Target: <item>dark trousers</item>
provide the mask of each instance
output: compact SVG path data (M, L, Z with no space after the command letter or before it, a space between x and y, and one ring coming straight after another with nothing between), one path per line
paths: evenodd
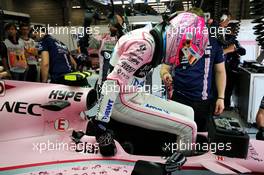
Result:
M38 74L37 67L36 65L29 65L26 77L26 81L35 82L37 81Z
M192 107L194 111L194 118L197 125L198 132L206 132L208 129L208 121L209 117L212 117L214 104L213 101L214 100L208 100L194 101L180 94L174 92L172 98L172 100L186 105Z
M238 77L239 79L238 73L232 71L227 69L227 77L226 86L225 95L225 99L224 104L225 102L225 108L229 108L231 105L231 97L234 89L238 82Z
M19 73L10 71L12 79L12 80L23 81L24 81L26 76L26 72L22 73Z

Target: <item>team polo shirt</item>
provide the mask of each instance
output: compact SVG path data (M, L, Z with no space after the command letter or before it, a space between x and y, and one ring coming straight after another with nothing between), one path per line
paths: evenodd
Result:
M70 63L69 51L66 45L59 41L49 35L46 35L39 43L39 44L38 48L40 52L44 51L48 51L49 53L49 73L51 77L52 80L56 80L64 74L72 72L72 67Z
M174 81L174 90L177 94L185 97L191 100L196 101L206 100L212 98L212 80L214 80L213 75L213 68L215 64L217 64L221 63L225 61L223 54L223 50L221 45L218 42L216 38L212 37L210 37L208 46L205 51L205 53L201 59L194 65L193 66L189 66L185 69L184 69L180 66L179 66L175 68Z

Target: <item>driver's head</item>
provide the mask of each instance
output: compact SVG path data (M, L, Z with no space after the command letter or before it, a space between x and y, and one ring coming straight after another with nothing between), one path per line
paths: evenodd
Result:
M199 10L197 14L193 12L184 12L179 14L175 17L170 20L170 25L166 29L166 51L165 62L176 65L176 66L180 64L180 60L182 56L188 55L188 59L191 66L198 61L203 55L208 43L208 37L209 37L208 33L203 16L203 13Z

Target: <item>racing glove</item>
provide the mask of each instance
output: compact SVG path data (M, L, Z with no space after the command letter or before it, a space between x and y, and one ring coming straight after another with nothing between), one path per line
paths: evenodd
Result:
M174 172L178 170L183 166L186 161L186 157L181 153L175 152L172 156L168 158L165 164L165 168L164 166L166 172L169 173L170 173Z
M96 141L98 142L100 151L101 154L106 157L113 156L115 155L117 150L116 147L113 136L113 132L111 130L107 129L106 128L104 123L96 120L93 117L93 119L89 121L87 126L86 133L88 135L92 135L96 137Z

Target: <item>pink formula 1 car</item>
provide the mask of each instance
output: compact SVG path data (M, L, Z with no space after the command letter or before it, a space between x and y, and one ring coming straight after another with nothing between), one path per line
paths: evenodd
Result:
M166 163L165 159L158 155L136 155L127 153L118 141L116 141L117 149L117 154L113 157L102 157L94 137L85 135L81 137L79 141L73 141L72 134L74 130L81 130L85 131L88 120L82 115L80 115L81 111L85 111L87 107L91 108L95 101L96 92L89 88L72 87L63 85L51 84L34 83L14 81L6 81L0 80L0 175L26 174L35 175L78 175L127 175L131 174L136 175L135 169L145 169L146 175L153 175L154 169L149 168L147 162ZM238 174L242 173L251 174L264 174L264 142L250 139L248 154L247 159L231 158L223 156L218 156L209 151L199 156L187 157L186 163L177 171L171 174ZM147 153L147 148L152 146L146 142L144 144Z

